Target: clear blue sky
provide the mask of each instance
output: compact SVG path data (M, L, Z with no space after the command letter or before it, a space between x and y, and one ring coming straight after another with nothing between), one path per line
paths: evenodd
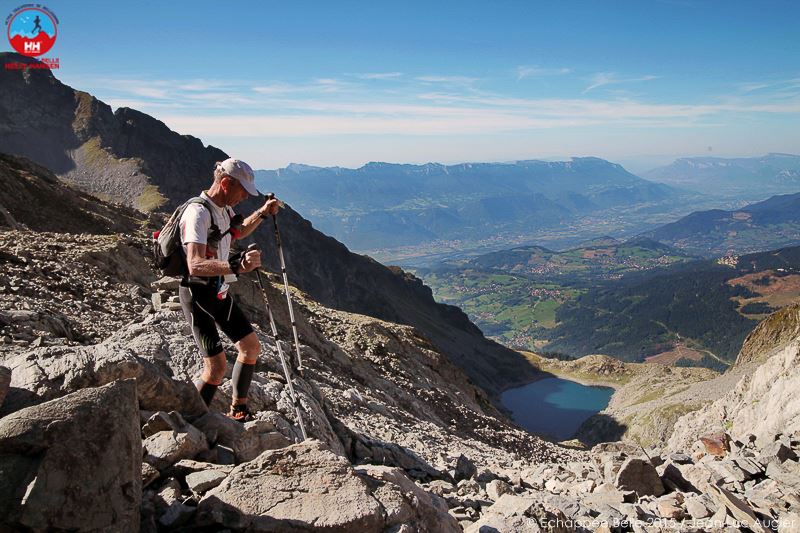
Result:
M60 79L117 107L126 105L153 115L181 133L192 134L260 168L275 168L293 162L322 165L358 166L368 161L423 162L499 161L593 155L644 167L683 155L754 155L774 151L800 153L800 3L792 1L611 0L607 1L307 2L184 1L100 2L59 0L45 3L60 18L59 39L49 56L61 58ZM4 2L7 13L18 5Z

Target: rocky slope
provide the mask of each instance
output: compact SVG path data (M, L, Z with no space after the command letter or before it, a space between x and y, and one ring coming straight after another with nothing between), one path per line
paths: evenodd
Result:
M199 371L200 363L181 316L168 305L154 312L147 303L169 298L147 298L141 291L169 291L163 282L143 290L131 272L153 273L130 260L126 276L87 290L87 301L103 300L109 308L143 307L140 312L118 317L101 343L70 341L47 329L35 330L38 342L26 342L24 323L7 325L13 344L3 346L0 364L11 368L11 384L0 414L0 442L5 483L0 483L3 527L41 529L56 527L158 531L226 528L233 531L486 531L653 531L658 530L759 531L756 521L798 520L799 501L791 499L800 441L792 436L776 440L732 442L722 459L700 449L692 456L621 444L600 444L587 454L545 443L483 413L487 398L412 328L325 308L295 291L307 373L294 381L312 440L293 444L300 436L277 360L275 339L258 329L264 349L250 397L259 420L241 426L219 415L231 390L227 379L208 413L188 380ZM612 379L619 361L597 357L580 362L579 371ZM53 237L67 239L75 236L3 231L36 249ZM70 271L77 264L93 273L92 254L83 253L42 272ZM255 288L243 280L236 293L252 315L259 317ZM32 290L14 296L14 305L38 312L45 307ZM108 247L105 236L82 235L82 246ZM27 277L32 286L46 287L48 278L35 269ZM103 315L87 318L76 315L71 323L103 322ZM277 315L283 337L289 338L285 311ZM269 286L270 300L280 302L279 286ZM24 255L21 248L5 248L3 257Z
M0 151L25 156L53 171L57 176L103 198L146 210L170 209L209 186L214 162L228 157L225 153L211 146L205 147L199 139L175 133L160 121L132 109L120 108L113 112L110 107L87 93L75 90L61 83L46 69L0 70L0 83L4 96L0 103ZM417 328L478 384L493 394L508 383L523 383L536 373L519 354L484 338L482 334L457 307L435 304L430 290L420 280L398 268L387 268L367 257L351 253L339 242L315 230L308 221L288 207L280 215L281 229L291 281L317 301L329 307L368 315ZM275 250L273 231L266 225L252 237L267 250ZM30 63L37 60L3 52L0 59ZM278 272L277 254L268 252L268 268ZM257 200L252 200L237 209L248 214L259 205Z
M748 338L733 369L741 377L731 389L703 408L684 416L677 423L668 444L672 448L684 447L696 440L698 433L712 429L728 431L733 438L743 438L749 434L767 443L773 434L781 432L788 434L798 427L800 410L797 385L800 374L798 367L800 360L800 343L797 332L799 305L794 305L777 312L765 319Z

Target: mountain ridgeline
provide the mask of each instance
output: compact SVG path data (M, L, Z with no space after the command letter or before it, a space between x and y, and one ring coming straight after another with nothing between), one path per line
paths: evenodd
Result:
M47 69L0 70L0 86L4 96L0 103L3 126L0 130L0 152L22 155L52 170L58 177L102 198L148 211L171 209L210 185L214 162L223 160L228 156L216 147L206 146L197 138L176 133L154 118L129 108L115 110L87 93L75 90L61 83ZM536 373L519 354L483 337L482 333L458 308L435 303L429 289L417 278L397 268L390 269L369 258L351 253L344 245L314 229L310 223L289 206L279 215L290 282L324 305L415 327L466 372L479 385L492 393L511 383L522 383ZM279 268L272 229L265 223L253 238L265 250L266 266L276 272ZM31 63L37 60L3 52L0 60ZM258 207L260 200L252 199L238 207L239 212L248 213Z
M440 164L410 165L370 163L358 169L324 168L293 164L283 169L257 171L257 180L263 187L279 189L288 201L311 216L321 229L355 248L364 250L423 243L435 240L478 239L504 233L523 233L534 228L554 227L584 214L622 206L659 204L676 197L679 193L671 187L646 181L628 172L619 165L598 158L587 157L558 162L526 161L505 164L475 163L446 166Z
M644 236L673 245L693 254L710 257L731 253L744 253L800 244L800 193L774 196L761 202L754 203L737 210L728 211L719 209L695 212L678 220L643 234Z

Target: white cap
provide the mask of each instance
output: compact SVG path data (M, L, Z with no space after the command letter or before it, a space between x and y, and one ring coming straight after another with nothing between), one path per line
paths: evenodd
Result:
M237 179L249 194L255 196L259 195L254 182L254 173L251 167L246 163L238 159L230 158L218 164L224 174Z

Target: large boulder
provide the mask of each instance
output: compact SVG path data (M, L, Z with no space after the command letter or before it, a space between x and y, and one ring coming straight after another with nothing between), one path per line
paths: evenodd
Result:
M434 479L453 480L447 474L434 468L412 450L392 442L386 442L378 439L374 439L352 430L337 419L333 419L332 425L345 450L349 451L348 457L355 463L362 464L378 464L402 468L411 478L428 481Z
M26 408L0 419L0 530L25 530L138 531L141 496L141 440L135 382L131 380L114 382L102 387L82 390L36 406Z
M159 362L141 356L129 346L111 340L93 346L39 348L26 352L6 355L2 363L12 370L11 387L0 414L6 414L15 410L59 397L84 388L100 386L121 379L135 378L138 398L141 409L153 411L178 411L188 414L200 414L205 412L205 407L191 382L175 379L169 368Z
M489 532L510 533L520 531L535 533L543 530L536 518L535 510L540 504L535 498L506 494L499 498L497 502L487 508L478 521L474 523L464 530L468 533L485 533Z
M217 526L254 531L323 531L328 532L383 531L385 522L381 505L370 493L368 485L353 469L345 458L335 454L319 441L309 440L280 450L266 451L254 460L237 466L220 486L208 492L198 505L196 524L203 526Z
M197 429L187 424L183 431L176 431L170 430L160 431L148 437L143 443L144 461L159 470L163 470L183 459L192 459L202 452L207 450L208 446L205 436Z
M638 494L640 497L645 495L660 496L665 492L663 484L654 466L648 461L637 458L628 458L621 466L615 478L615 486L622 491L632 491Z
M444 499L425 491L417 485L399 468L374 465L364 465L355 468L356 472L365 480L372 490L373 495L381 504L385 512L386 528L392 527L401 528L404 524L409 531L445 533L462 531L457 522L448 512L448 506Z

